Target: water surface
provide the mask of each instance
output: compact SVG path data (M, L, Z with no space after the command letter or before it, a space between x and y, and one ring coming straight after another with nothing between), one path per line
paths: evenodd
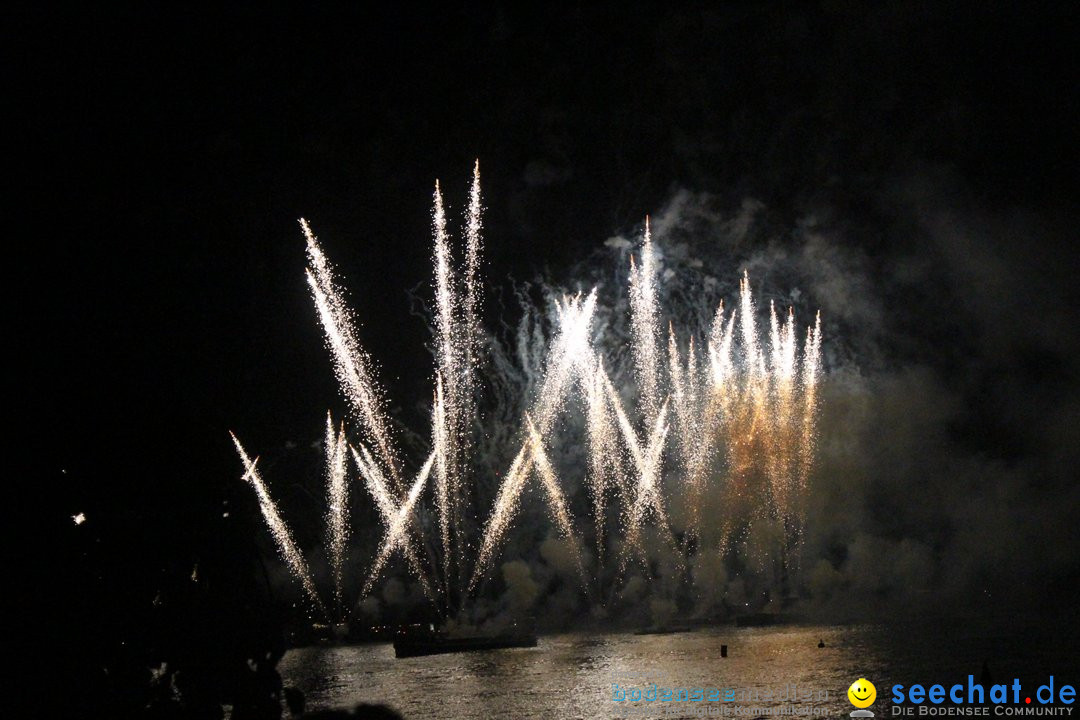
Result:
M1032 690L1052 673L1063 680L1073 671L1075 652L1069 643L1011 629L1000 633L947 624L941 627L793 626L766 628L719 627L672 635L576 634L541 636L538 647L442 655L397 660L389 644L342 647L315 647L290 650L279 666L285 684L305 691L309 709L346 708L361 702L390 704L407 718L528 718L692 717L711 706L736 718L735 706L754 711L741 717L761 716L769 712L799 712L793 706L814 707L821 717L845 717L853 709L846 697L846 688L857 678L868 677L878 687L878 699L872 708L879 718L891 717L888 688L894 683L963 683L971 673L977 680L986 661L996 682L1010 682L1013 676L1034 680ZM613 701L613 689L647 688L651 681L662 687L735 689L741 698L731 702L674 703ZM728 645L728 658L720 657L723 644ZM671 706L677 714L662 715ZM804 701L807 691L817 696Z

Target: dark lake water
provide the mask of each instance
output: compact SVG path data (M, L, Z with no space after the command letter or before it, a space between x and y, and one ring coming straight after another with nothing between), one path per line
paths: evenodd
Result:
M408 718L531 718L696 717L709 712L749 718L778 713L794 716L845 717L854 709L845 696L850 683L863 676L877 685L878 699L871 708L878 718L891 717L891 685L966 683L969 673L978 681L985 661L995 682L1010 683L1015 676L1030 695L1053 674L1057 683L1077 684L1077 645L1051 628L1034 630L971 628L958 621L937 626L884 627L867 625L754 628L719 627L672 635L572 634L541 636L538 647L435 656L397 660L389 644L342 647L314 647L290 650L279 666L285 684L305 691L309 709L346 708L361 702L387 703ZM654 681L660 688L703 688L704 702L614 701L618 690L647 689ZM733 701L707 702L710 689L737 694ZM721 658L721 644L728 645L728 657Z

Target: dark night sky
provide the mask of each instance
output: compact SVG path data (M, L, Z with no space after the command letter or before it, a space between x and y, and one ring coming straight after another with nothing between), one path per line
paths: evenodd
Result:
M365 308L364 343L383 361L391 394L409 407L424 398L430 370L405 290L428 281L430 192L438 177L459 209L473 157L481 159L488 207L488 276L494 281L565 266L658 208L676 187L759 198L793 218L821 201L851 211L865 231L857 239L871 258L896 239L874 229L884 187L924 167L944 168L964 186L964 204L1015 209L1059 229L1076 217L1077 13L1073 3L870 3L710 4L682 11L543 7L530 12L472 9L362 11L355 5L236 10L209 14L150 5L73 11L56 5L5 12L5 64L14 78L11 183L17 200L15 310L19 360L29 363L16 382L37 442L51 441L36 457L30 488L46 517L86 509L183 545L228 492L239 471L225 432L234 427L265 451L316 437L326 407L341 408L303 278L303 245L295 219L308 217L347 280L355 306ZM1074 234L1056 232L1029 252L1075 268ZM1047 289L1048 297L1075 297L1070 272L1068 285ZM1059 331L1076 338L1072 319Z

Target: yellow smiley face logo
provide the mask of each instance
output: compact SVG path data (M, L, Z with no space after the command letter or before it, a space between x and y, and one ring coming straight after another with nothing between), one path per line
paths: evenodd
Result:
M860 678L851 685L848 690L848 697L850 702L857 708L865 708L873 704L876 698L876 689L874 685L864 678Z

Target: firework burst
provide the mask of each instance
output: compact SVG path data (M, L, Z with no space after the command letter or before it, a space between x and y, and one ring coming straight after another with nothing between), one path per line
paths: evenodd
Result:
M383 537L366 574L362 592L367 595L398 552L429 598L448 614L467 599L490 570L519 511L528 479L536 477L553 526L570 547L584 589L587 571L571 503L552 457L557 419L580 405L587 456L584 474L599 565L604 564L607 508L611 497L619 501L620 575L634 556L648 568L644 528L653 527L679 566L708 543L721 550L756 519L778 520L796 545L803 529L802 498L809 482L816 448L817 387L821 373L821 320L808 328L800 355L793 309L780 316L770 303L766 349L757 322L758 310L746 271L740 281L737 307L728 314L721 303L709 328L677 328L669 322L664 348L659 260L648 219L637 257L631 256L629 271L630 352L633 362L633 393L615 387L592 336L597 290L554 300L554 328L535 393L521 421L520 446L498 484L486 513L472 504L480 459L475 456L481 368L488 339L480 322L480 272L483 243L479 166L475 165L465 214L463 259L456 265L442 192L436 182L432 208L434 373L430 452L411 482L406 483L372 360L360 345L351 315L326 256L307 222L301 219L308 255L307 279L341 388L362 437L353 443L328 415L326 432L327 544L336 607L342 608L349 532L349 457L383 524ZM251 460L234 436L234 442L278 550L314 604L325 613L308 568ZM723 497L723 513L706 527L700 509L707 492ZM428 501L434 508L435 553L426 543L419 513ZM475 537L470 537L465 517L487 516ZM670 510L675 497L685 510L676 517Z

